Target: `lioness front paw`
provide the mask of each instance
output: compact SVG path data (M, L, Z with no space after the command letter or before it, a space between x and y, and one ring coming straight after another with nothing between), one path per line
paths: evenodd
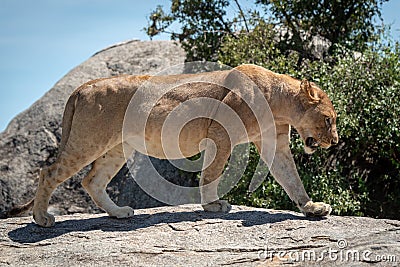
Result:
M332 210L331 206L322 202L316 202L308 201L305 206L300 208L304 214L308 217L319 217L326 216L330 214Z
M39 226L46 227L50 227L54 226L55 222L55 217L45 211L43 212L35 212L34 210L33 215L34 220Z
M128 218L133 216L134 215L134 211L131 207L127 206L123 206L125 207L118 207L118 209L115 209L109 212L108 211L109 216L119 218Z
M210 212L222 212L226 213L230 211L231 210L231 206L227 201L223 200L217 200L215 201L207 204L203 204L202 206L205 211Z

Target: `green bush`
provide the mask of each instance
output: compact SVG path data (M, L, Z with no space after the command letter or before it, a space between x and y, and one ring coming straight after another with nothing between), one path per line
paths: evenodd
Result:
M249 34L239 35L239 38L226 37L220 52L220 62L233 66L243 63L252 63L263 66L276 72L289 74L297 78L307 78L317 83L331 98L338 113L338 128L340 139L339 145L326 151L321 150L310 156L304 154L302 144L297 135L293 134L291 147L299 172L307 191L313 199L330 203L335 214L358 215L366 215L376 217L399 218L400 202L400 45L387 40L387 45L379 44L372 45L360 55L336 45L329 59L324 61L305 61L299 66L298 62L299 54L291 51L279 51L273 44L274 29L262 23ZM263 184L254 193L248 193L247 190L257 158L254 147L250 163L243 178L227 196L232 203L280 209L295 208L279 185L269 175Z

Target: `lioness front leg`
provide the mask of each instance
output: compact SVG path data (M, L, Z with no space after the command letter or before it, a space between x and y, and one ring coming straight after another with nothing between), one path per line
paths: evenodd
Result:
M231 206L228 202L224 200L220 200L218 194L218 187L220 175L222 174L225 164L228 159L230 154L231 148L229 140L229 136L219 134L216 136L212 134L214 132L210 131L209 137L212 140L208 140L209 145L206 145L204 164L210 164L202 171L200 183L201 203L204 210L210 212L228 212L231 210ZM221 126L220 132L224 132L224 130ZM214 141L214 144L209 143ZM215 156L212 160L212 158L215 154Z
M98 207L107 212L111 217L124 218L132 217L134 215L134 211L130 206L120 207L118 206L111 200L106 191L106 186L110 181L122 167L125 162L125 159L123 151L122 144L119 144L97 159L94 162L91 170L83 180L82 184Z
M289 147L289 125L284 125L280 126L277 126L277 140L275 156L270 170L272 174L277 181L284 189L289 196L291 200L295 202L299 209L307 216L316 217L329 215L332 209L329 204L318 202L316 203L312 201L306 192L298 173ZM254 142L263 160L268 158L265 154L269 152L265 149L262 149L261 142Z

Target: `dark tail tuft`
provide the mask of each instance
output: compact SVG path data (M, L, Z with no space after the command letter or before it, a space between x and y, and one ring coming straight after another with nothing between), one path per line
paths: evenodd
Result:
M31 210L34 204L34 198L27 203L23 205L17 206L15 206L10 210L5 213L5 216L6 218L15 217L27 212L27 211Z

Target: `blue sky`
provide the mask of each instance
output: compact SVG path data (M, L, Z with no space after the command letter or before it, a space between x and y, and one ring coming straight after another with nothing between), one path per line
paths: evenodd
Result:
M0 0L0 132L4 130L11 119L16 115L26 109L38 99L72 68L81 63L97 51L115 43L131 39L149 40L142 30L147 24L147 15L158 5L169 6L169 0L56 0ZM400 1L392 0L384 4L383 16L386 23L393 24L393 35L399 40L400 20L398 16L400 8ZM163 36L156 39L168 39L168 36ZM240 0L246 5L249 0Z

